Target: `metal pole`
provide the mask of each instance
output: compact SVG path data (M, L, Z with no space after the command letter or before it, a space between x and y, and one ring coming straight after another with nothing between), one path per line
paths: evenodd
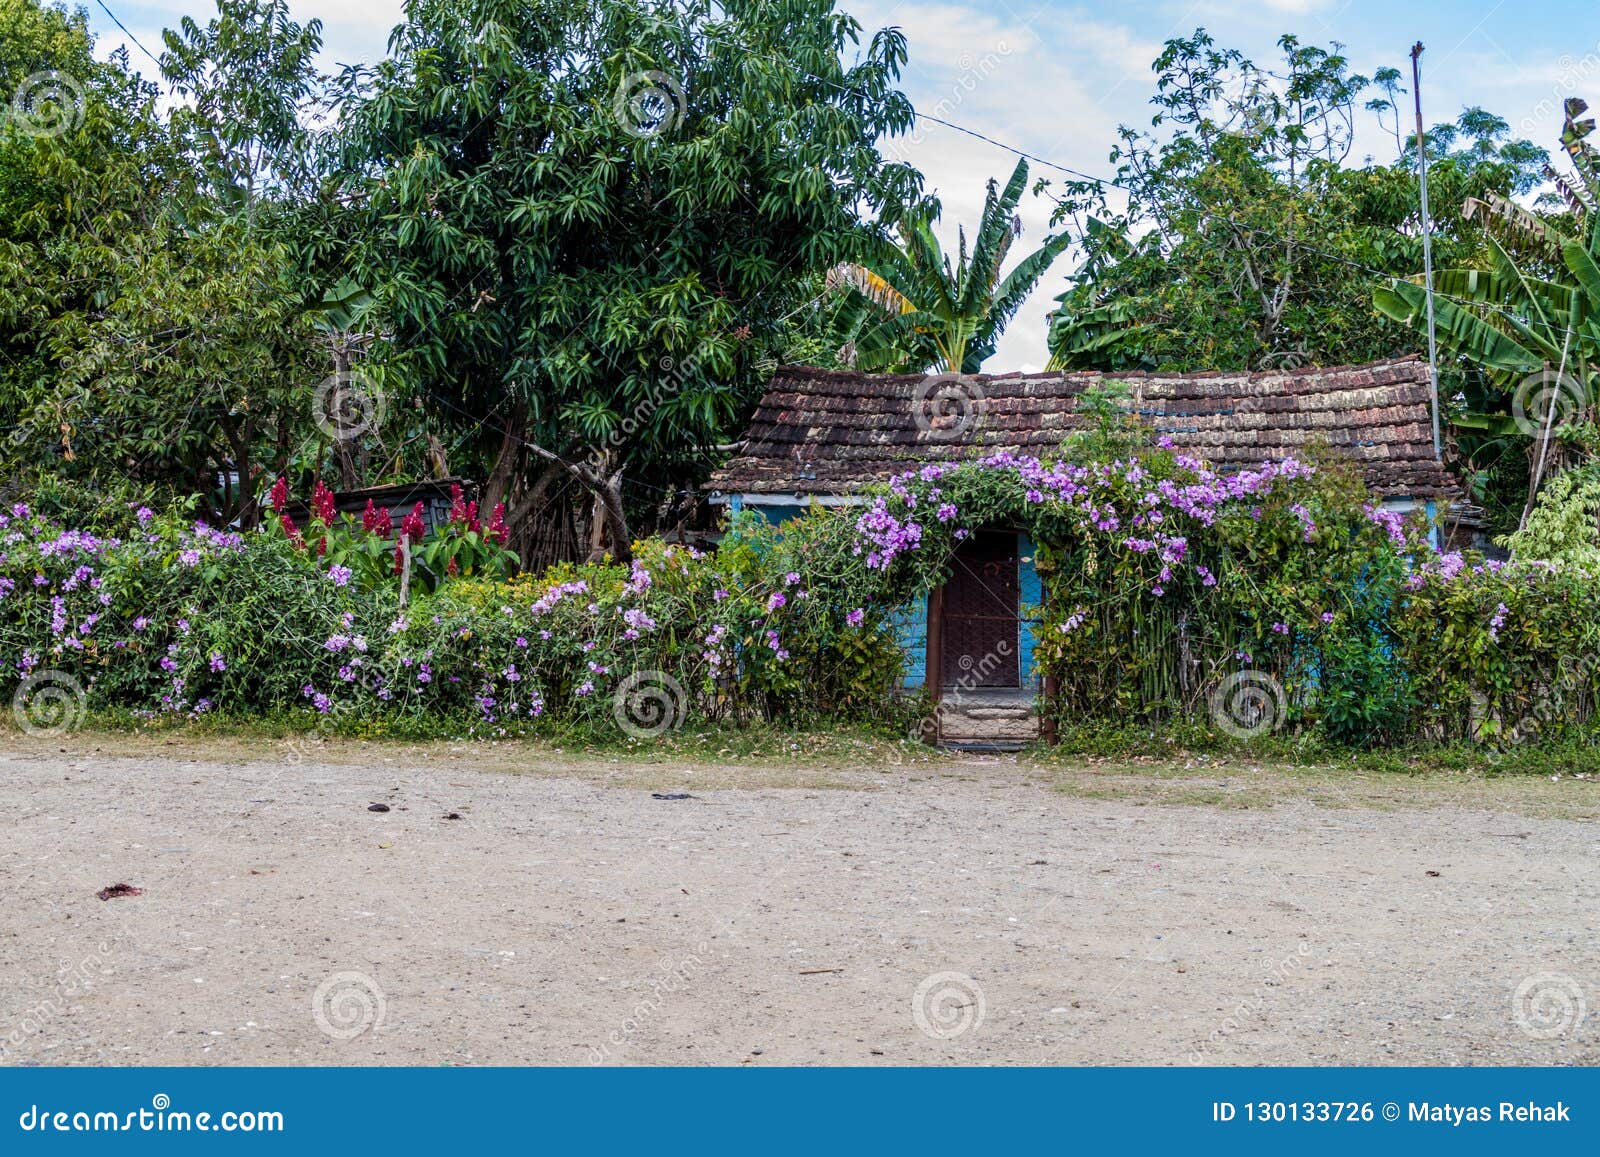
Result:
M1436 460L1442 460L1442 446L1438 366L1435 321L1433 272L1431 253L1431 221L1428 203L1428 170L1420 89L1420 56L1425 47L1419 40L1411 51L1413 70L1413 88L1416 118L1416 139L1419 173L1421 221L1425 274L1425 287L1432 411L1432 435Z

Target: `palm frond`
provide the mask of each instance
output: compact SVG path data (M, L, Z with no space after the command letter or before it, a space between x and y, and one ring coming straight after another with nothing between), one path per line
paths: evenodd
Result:
M973 309L992 292L1011 244L1021 230L1016 210L1026 186L1028 167L1025 160L1019 160L1003 192L998 194L991 181L960 302L964 310Z
M941 337L945 327L942 318L920 311L890 317L869 329L856 342L856 364L859 369L869 372L920 372L932 369L944 372L952 371L947 343Z
M918 307L883 276L859 264L844 263L831 268L824 279L828 289L847 288L853 290L877 307L891 314L904 314L914 312Z
M1064 233L1048 237L1041 246L1017 265L993 293L993 304L990 310L991 325L998 329L1008 323L1054 262L1072 243L1071 235Z
M1572 241L1563 248L1563 256L1567 266L1579 283L1587 300L1585 313L1591 315L1600 314L1600 264L1583 245ZM1570 312L1574 324L1579 324L1584 320L1576 303Z

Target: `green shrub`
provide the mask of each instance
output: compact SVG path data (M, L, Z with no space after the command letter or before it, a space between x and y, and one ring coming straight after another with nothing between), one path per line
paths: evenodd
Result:
M568 566L507 582L478 567L400 605L397 585L384 578L362 583L337 545L318 552L317 542L343 533L334 518L316 517L307 529L219 532L180 516L129 512L134 531L123 538L62 529L19 505L0 527L0 632L8 643L0 693L43 682L82 691L85 706L151 716L266 715L298 710L340 715L342 722L449 720L494 733L578 722L653 734L684 722L871 718L882 711L903 661L883 618L839 607L809 589L793 553L799 544L751 522L715 557L657 542L640 543L632 566ZM476 546L449 527L443 537L458 550Z

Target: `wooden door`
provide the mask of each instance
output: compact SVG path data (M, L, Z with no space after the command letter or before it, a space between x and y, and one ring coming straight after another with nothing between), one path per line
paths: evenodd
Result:
M951 577L944 588L942 611L942 681L946 692L959 688L1020 688L1019 637L1019 567L1017 534L986 530L970 537L956 550Z

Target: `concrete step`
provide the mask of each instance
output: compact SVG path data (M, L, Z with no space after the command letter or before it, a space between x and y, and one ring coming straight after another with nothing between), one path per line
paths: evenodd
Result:
M947 696L939 706L940 744L967 749L997 749L1014 750L1038 738L1039 724L1034 696L1031 690L1003 689L988 689Z

